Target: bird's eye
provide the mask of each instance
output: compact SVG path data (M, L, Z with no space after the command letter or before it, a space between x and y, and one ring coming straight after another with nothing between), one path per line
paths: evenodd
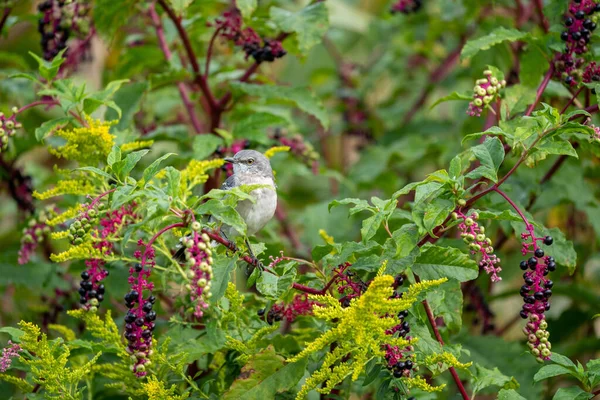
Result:
M252 164L256 161L252 158L251 158L247 160L247 164L251 165Z

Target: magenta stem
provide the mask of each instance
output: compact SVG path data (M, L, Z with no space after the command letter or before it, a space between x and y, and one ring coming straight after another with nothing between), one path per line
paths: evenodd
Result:
M535 107L539 102L541 97L554 73L554 62L551 61L550 66L542 82L538 88L536 92L536 96L534 101L527 110L524 115L527 116L531 115Z
M494 187L493 190L504 198L513 208L519 215L523 221L525 225L527 230L531 236L533 244L535 251L537 248L537 244L535 238L533 225L529 222L527 218L517 205L516 205L512 199L501 190L497 187Z

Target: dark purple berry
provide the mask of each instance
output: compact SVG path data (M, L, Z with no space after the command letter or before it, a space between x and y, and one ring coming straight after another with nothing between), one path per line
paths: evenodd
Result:
M573 81L573 77L571 76L567 76L564 81L566 84L570 85Z
M126 302L126 307L130 309L134 307L134 304L129 302Z
M83 304L87 303L87 301L86 297L82 296L81 298L80 296L80 303Z
M143 268L141 264L140 263L136 263L134 267L135 271L137 272L141 272Z
M102 302L104 299L104 295L102 294L98 294L96 297L99 302Z
M536 266L538 261L536 257L532 257L528 259L528 264L530 267L534 267Z
M410 368L411 370L413 366L413 362L411 360L407 360L405 364L406 364L406 369L410 370Z
M153 323L148 324L147 327L150 331L153 331L155 328L155 323L151 322Z
M536 300L540 300L544 299L544 293L540 291L539 292L535 292L534 295L534 296Z
M548 288L549 289L553 287L553 282L552 280L548 280L544 285L544 287Z
M521 261L520 264L520 268L523 270L527 270L528 266L527 261Z
M260 308L257 312L257 315L260 317L264 316L265 310L263 307L261 310Z
M528 277L525 279L525 283L530 286L533 285L534 281L532 278Z
M125 322L127 323L131 323L135 321L136 319L136 317L134 313L128 312L125 317Z
M408 310L404 310L398 313L398 318L403 319L407 317L408 315Z
M91 281L82 281L80 285L83 288L87 290L91 290L93 286Z
M90 276L88 271L85 271L81 272L81 277L83 280L87 280L91 277Z
M149 339L152 335L152 332L149 330L144 330L142 333L142 337L145 339Z
M406 363L402 361L401 361L399 362L395 365L395 368L399 369L397 370L404 370L406 366Z
M139 317L135 320L135 324L139 327L143 326L144 324L144 318Z
M150 303L154 304L156 300L156 297L152 295L148 297L147 301L152 302Z
M95 290L90 290L88 293L89 297L91 298L95 298L97 295L97 291Z
M104 284L100 284L97 289L97 292L100 294L104 294L105 292L105 288Z
M78 293L82 296L86 295L87 291L85 288L81 287L80 287L78 291Z
M545 245L549 245L548 246L553 244L553 238L550 236L545 236L543 242Z
M569 39L569 33L566 31L565 31L561 33L561 40L566 41Z
M555 271L556 269L556 263L554 262L552 262L547 265L547 269L550 271Z
M543 249L539 248L537 249L536 249L534 253L536 257L541 258L544 256L544 252ZM537 264L537 259L536 262Z
M547 276L549 273L549 272L548 268L544 268L543 272L543 276Z
M133 325L129 324L126 324L125 326L125 330L128 331L132 331L134 329Z
M579 20L583 19L585 16L585 15L584 11L580 10L575 13L575 18Z
M546 303L545 307L545 311L548 311L550 308L550 303Z
M521 318L526 319L528 318L528 314L525 310L521 310L520 313Z
M146 318L147 321L154 321L156 318L156 313L155 311L151 311L147 313L145 318Z
M570 26L574 23L574 19L571 17L567 17L565 20L565 24L566 26Z
M535 299L534 296L527 296L524 298L524 302L528 304L532 304L535 303Z
M578 40L581 39L581 35L582 36L580 32L578 31L571 33L571 36L573 40L578 41Z
M404 277L401 275L397 275L395 278L394 285L397 287L402 286L404 282Z
M397 378L401 378L403 373L403 371L399 370L394 370L393 373L394 377Z
M151 302L146 302L143 306L142 308L144 312L149 312L151 311L153 306Z

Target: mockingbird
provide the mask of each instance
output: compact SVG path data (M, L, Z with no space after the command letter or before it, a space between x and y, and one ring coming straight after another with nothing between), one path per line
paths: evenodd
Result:
M238 202L236 210L247 225L247 236L251 236L263 228L274 215L277 203L276 186L274 182L272 169L269 160L260 152L253 150L241 150L232 157L223 159L233 165L233 173L221 186L221 190L228 190L243 185L254 185L258 184L271 186L253 190L250 194L256 201L244 200ZM236 230L224 224L221 228L221 236L229 240L240 234ZM174 256L180 261L183 257L185 248L181 247ZM251 256L256 259L246 237L245 241Z

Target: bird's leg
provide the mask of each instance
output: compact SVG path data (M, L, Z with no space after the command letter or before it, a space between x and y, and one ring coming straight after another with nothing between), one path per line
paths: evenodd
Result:
M245 238L245 243L247 247L249 253L252 259L255 260L255 265L247 269L247 272L246 270L248 276L251 275L254 266L258 267L260 272L261 271L265 269L262 263L254 254L249 243L248 238Z
M227 241L230 243L228 244L230 245L226 246L228 250L232 251L232 254L238 251L238 250L234 242L228 238L226 234L221 230L219 232L222 237Z

